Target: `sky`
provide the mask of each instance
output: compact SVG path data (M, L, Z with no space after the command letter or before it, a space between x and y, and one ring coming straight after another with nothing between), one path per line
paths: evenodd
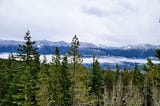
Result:
M93 43L97 45L102 44L100 45L113 46L121 46L135 44L142 44L146 43L155 44L160 44L160 25L159 21L160 17L160 0L0 0L0 39L11 40L23 40L26 31L30 30L33 40L37 40L64 41L71 42L72 38L76 34L81 42L88 42Z

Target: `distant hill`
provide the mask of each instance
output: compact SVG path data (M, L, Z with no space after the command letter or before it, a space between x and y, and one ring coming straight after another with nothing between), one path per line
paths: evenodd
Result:
M85 57L91 57L93 54L99 57L104 56L118 56L130 58L144 58L153 57L156 49L160 49L160 46L153 45L149 44L137 45L130 45L122 47L114 47L98 46L94 44L86 42L80 42L80 48L79 52ZM39 49L37 50L42 54L53 54L55 47L59 47L61 55L65 54L69 49L71 45L68 43L63 41L55 42L44 40L38 40L40 41L36 41L35 47ZM17 53L17 49L19 44L21 44L23 43L19 41L9 40L0 40L0 53L8 52L13 53Z

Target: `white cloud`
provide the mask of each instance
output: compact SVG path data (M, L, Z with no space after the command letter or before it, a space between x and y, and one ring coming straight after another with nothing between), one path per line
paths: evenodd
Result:
M160 31L160 23L157 22L160 17L160 0L154 0L150 1L146 0L89 0L30 0L0 0L0 39L11 39L22 40L26 30L28 27L31 31L32 36L35 40L44 39L53 41L57 41L62 40L70 42L74 34L77 34L80 40L90 42L97 44L102 44L112 46L119 46L128 44L143 43L152 43L152 44L160 42L160 35L159 37Z
M147 63L147 59L140 59L132 58L118 57L114 56L116 57L112 56L104 56L106 57L102 57L98 58L98 61L101 63L109 63L113 64L111 63L116 64L114 63L123 64L125 62L131 63L135 63L146 64ZM85 63L93 63L93 58L84 58L83 61ZM153 63L159 63L159 61L155 60L153 60Z
M106 57L102 57L98 58L98 61L101 63L109 63L114 64L116 63L120 64L124 64L124 62L132 63L136 63L145 64L147 63L147 59L138 59L134 58L136 59L130 58L121 57L111 56L104 56ZM92 64L93 62L93 58L83 58L83 63L85 63ZM0 59L1 58L7 59L9 57L9 53L1 53L0 55ZM46 59L48 63L52 61L52 55L45 55ZM40 57L41 63L44 59L44 55L41 55ZM152 62L157 64L158 63L160 62L156 60L152 60Z

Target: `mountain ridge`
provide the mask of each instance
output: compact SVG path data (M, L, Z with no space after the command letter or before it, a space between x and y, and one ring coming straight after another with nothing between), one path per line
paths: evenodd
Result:
M79 52L84 56L87 57L89 56L90 58L93 54L100 57L103 56L120 56L130 58L143 58L154 57L155 51L156 49L160 49L160 46L156 45L147 44L135 45L131 45L120 47L114 47L102 46L98 45L98 46L92 43L84 42L80 42L80 48ZM41 54L53 54L55 47L59 47L60 51L60 52L62 55L66 53L70 48L71 44L67 42L63 41L54 42L46 40L38 40L37 42L36 40L35 46ZM0 40L0 53L6 52L10 52L12 53L17 52L18 45L24 43L20 41L10 40Z
M94 48L92 47L99 48L109 48L122 49L126 50L131 49L148 49L159 48L160 50L160 45L156 45L148 43L141 44L137 44L122 46L118 47L114 46L110 46L99 44L97 45L93 43L87 42L80 42L80 47L85 47L83 48L87 47ZM62 41L64 40L59 41L55 41L54 43L54 41L44 40L36 40L35 43L36 41L35 45L38 47L39 45L43 46L41 45L48 46L59 46L57 47L62 46L67 47L68 45L68 47L72 45L68 42ZM6 40L0 39L0 43L1 47L3 44L3 46L8 45L6 46L11 45L16 45L24 43L22 42L24 41L10 40Z

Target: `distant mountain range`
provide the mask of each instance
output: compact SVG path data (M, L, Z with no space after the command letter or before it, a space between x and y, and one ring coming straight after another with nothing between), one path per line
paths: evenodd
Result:
M101 63L101 68L106 69L109 64L111 68L114 69L115 69L116 62L120 64L120 68L123 69L124 67L128 67L128 69L133 69L135 63L138 63L139 67L140 68L145 62L143 61L146 61L146 58L151 58L155 60L156 62L156 58L154 58L155 52L156 49L160 49L160 46L156 45L147 44L135 45L131 45L120 47L110 47L103 45L96 45L91 43L85 42L80 42L80 47L79 51L82 55L84 59L89 59L89 63L84 63L85 66L89 67L93 66L91 65L92 59L90 58L94 55L93 54L98 58ZM38 40L34 46L34 47L38 48L39 53L45 55L49 55L54 53L55 47L59 47L60 51L61 56L62 55L66 54L69 50L71 46L71 44L63 41L55 42L44 40ZM17 53L18 45L23 43L23 42L11 40L0 40L0 55L2 54L1 58L2 57L3 58L4 53ZM110 62L111 61L113 62Z
M91 57L93 54L97 56L97 57L106 56L119 56L129 58L143 58L154 57L155 51L156 49L160 49L160 46L148 44L136 45L130 45L122 47L109 47L102 45L98 45L98 46L94 44L86 42L80 42L80 48L79 52L84 56L82 57ZM59 47L61 55L65 54L70 48L71 44L63 41L55 42L53 42L45 40L38 40L40 41L36 41L35 47L39 49L37 50L42 54L53 54L55 47ZM8 52L12 53L16 53L19 44L21 44L23 43L19 41L9 40L0 40L0 53Z

